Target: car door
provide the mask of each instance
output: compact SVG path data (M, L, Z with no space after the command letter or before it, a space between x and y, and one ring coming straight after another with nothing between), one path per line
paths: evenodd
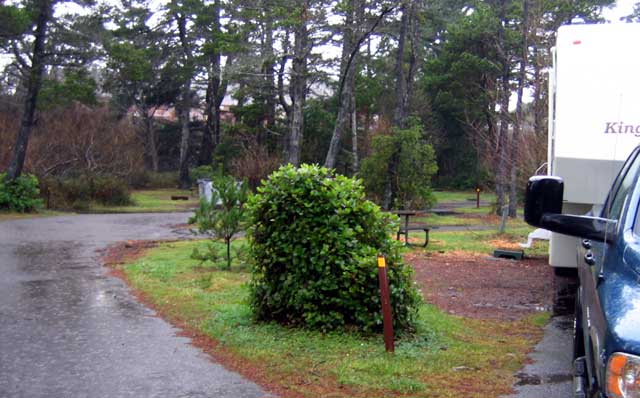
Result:
M585 349L591 384L603 375L598 370L605 369L604 358L601 354L604 347L604 339L607 328L606 315L603 310L601 300L600 284L604 280L605 270L608 265L622 259L624 243L624 236L619 233L621 221L628 204L629 197L635 185L640 168L640 158L637 148L622 168L610 191L602 211L601 217L618 221L616 231L610 231L617 237L611 243L582 240L579 250L578 267L582 307L583 331L586 338Z

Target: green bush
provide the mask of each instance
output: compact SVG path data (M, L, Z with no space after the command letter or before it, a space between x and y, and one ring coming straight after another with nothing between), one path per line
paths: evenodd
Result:
M89 180L92 184L92 199L101 204L108 206L125 206L133 204L127 182L114 176L103 176Z
M383 253L387 256L392 305L395 329L401 331L412 330L420 297L412 284L412 270L403 264L397 244L391 237L397 226L397 218L383 214L375 203L365 200L361 181L337 175L325 168L305 165L297 169L290 165L275 171L249 201L250 245L254 263L250 285L252 308L257 319L326 330L347 327L369 332L382 330L382 322L376 261L376 254Z
M13 181L8 180L6 173L0 173L0 209L24 213L25 212L30 212L43 205L43 201L40 197L39 183L36 176L28 174L23 174Z
M435 201L431 189L431 179L438 169L433 148L424 141L422 129L418 126L407 129L395 129L391 135L379 135L373 138L371 155L362 161L361 170L361 176L364 182L368 197L382 204L386 202L389 208L405 209L409 208L419 209L431 206ZM396 171L390 173L389 169L392 162L396 162ZM388 189L390 187L390 198L385 200L385 194Z
M50 203L52 207L59 208L70 208L80 211L85 211L89 209L92 203L98 203L107 206L125 206L133 203L127 183L122 179L112 176L81 175L76 177L58 178L50 178L46 180L46 185L49 192Z

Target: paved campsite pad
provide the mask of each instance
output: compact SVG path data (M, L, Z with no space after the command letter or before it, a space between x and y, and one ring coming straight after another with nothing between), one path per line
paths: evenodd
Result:
M188 219L189 213L175 214L85 215L9 221L0 223L0 302L0 397L261 397L266 394L260 387L215 363L191 344L191 340L177 335L180 331L156 316L154 312L136 301L122 281L109 275L97 257L96 250L126 239L174 239L184 235L185 231L174 226Z
M421 289L426 301L435 305L449 313L467 317L484 319L514 320L536 312L551 310L553 295L553 271L545 259L536 258L519 261L492 258L486 255L475 255L463 252L440 254L413 252L406 255L406 260L414 266L416 281Z

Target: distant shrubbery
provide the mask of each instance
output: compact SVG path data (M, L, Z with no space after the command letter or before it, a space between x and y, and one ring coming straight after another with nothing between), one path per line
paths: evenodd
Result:
M128 186L125 180L112 176L81 175L76 177L58 178L49 178L45 180L51 207L65 209L86 210L90 207L92 203L96 203L107 206L124 206L132 204L132 200L130 194Z
M405 208L420 209L430 206L434 201L431 190L431 179L438 169L433 148L423 139L423 130L418 126L407 129L396 129L393 134L375 136L372 145L373 146L371 155L362 161L361 174L369 197L381 204L388 202L389 208L407 209ZM390 170L390 164L395 164L395 170ZM387 193L391 194L389 198L384 197Z
M195 167L190 170L190 176L193 182L196 183L198 179L213 179L217 174L215 168L211 165L204 165L202 166Z
M155 172L142 169L134 172L127 179L130 186L135 189L151 189L174 188L178 187L178 172L169 171L165 172Z
M407 331L412 329L420 297L412 284L412 269L404 265L392 235L396 226L375 204L365 199L361 181L334 174L325 168L304 165L298 169L290 165L280 168L269 177L250 200L250 244L254 262L251 285L251 302L257 319L326 330L348 327L368 332L382 330L381 307L377 275L376 254L381 253L387 254L395 329Z
M39 184L38 180L35 176L28 174L24 174L13 181L8 180L6 173L0 173L0 210L5 210L19 212L29 212L33 211L37 208L42 206L43 203L40 197Z
M30 138L24 169L40 177L47 176L67 176L81 174L118 175L124 177L144 168L144 145L136 133L136 127L129 118L119 118L106 106L90 107L76 102L66 108L51 110L44 110L38 114L38 122L34 128ZM20 120L14 116L20 113L18 108L0 107L0 144L0 169L7 167L11 156L11 144L15 139L15 133L18 129Z

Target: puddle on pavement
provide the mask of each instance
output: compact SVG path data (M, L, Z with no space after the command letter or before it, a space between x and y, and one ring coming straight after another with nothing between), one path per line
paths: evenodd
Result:
M515 377L519 380L514 384L517 386L537 385L546 384L552 384L568 382L572 380L573 378L571 374L560 374L542 375L544 376L537 375L533 375L522 373L518 373Z

